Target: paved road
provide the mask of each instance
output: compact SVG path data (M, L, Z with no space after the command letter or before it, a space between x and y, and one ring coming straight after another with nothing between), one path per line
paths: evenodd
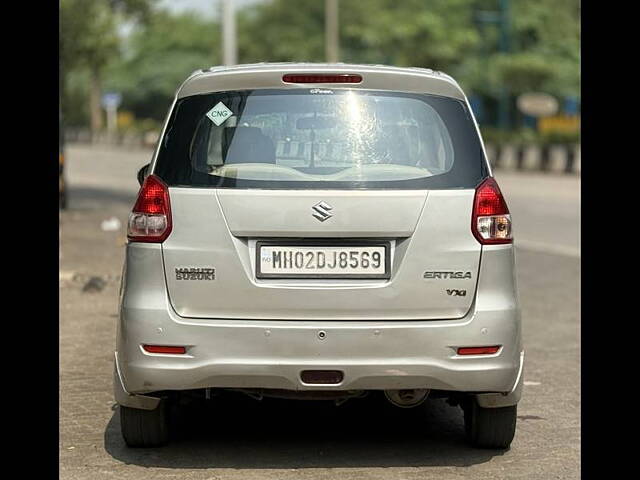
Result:
M70 146L67 151L71 209L61 214L60 365L60 474L64 479L139 478L176 479L322 479L425 478L456 479L470 476L488 478L580 478L579 262L578 219L579 207L579 179L572 177L495 172L514 216L517 235L518 280L523 312L523 328L527 356L524 397L519 406L519 421L516 437L509 452L495 452L470 448L465 444L461 411L436 400L431 403L425 419L413 411L388 408L376 398L348 402L340 407L311 403L241 399L232 405L221 401L217 408L200 408L182 411L178 440L163 449L128 450L120 439L118 414L110 391L119 281L123 256L124 230L101 231L100 222L113 216L124 224L137 191L136 172L151 156L147 150L131 152L110 149ZM95 292L82 290L93 275L104 282Z
M541 173L524 173L496 171L495 176L506 197L513 219L516 244L523 249L579 257L580 253L579 233L580 207L580 178L572 175L557 175Z

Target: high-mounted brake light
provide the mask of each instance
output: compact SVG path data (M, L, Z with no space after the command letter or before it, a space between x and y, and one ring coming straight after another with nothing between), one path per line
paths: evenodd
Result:
M282 78L283 82L288 83L362 83L362 76L357 74L285 74Z
M507 205L497 183L494 178L489 177L476 188L472 218L472 232L478 241L482 244L502 244L513 243L512 234L511 219Z
M169 197L169 193L167 185L154 175L150 175L145 180L139 192L137 200L129 217L128 228L128 239L133 242L137 242L158 243L164 241L170 233L172 228L171 211Z
M494 354L498 352L501 346L487 346L485 347L461 347L457 349L457 355L487 355Z

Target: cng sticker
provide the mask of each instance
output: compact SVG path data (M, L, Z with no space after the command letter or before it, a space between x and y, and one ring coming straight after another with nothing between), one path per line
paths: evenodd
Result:
M233 115L233 112L221 102L217 103L206 115L216 126L220 126L224 122Z

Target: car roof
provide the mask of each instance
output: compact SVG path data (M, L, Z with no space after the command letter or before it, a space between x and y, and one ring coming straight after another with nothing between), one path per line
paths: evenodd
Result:
M178 89L176 96L178 98L220 91L261 89L268 88L290 89L301 88L301 84L291 84L282 82L282 75L286 73L336 73L340 74L349 73L362 75L363 79L360 84L348 84L349 89L385 90L432 94L466 100L464 93L453 78L441 72L419 67L405 68L381 65L334 63L285 63L263 63L228 66L217 66L193 72ZM343 84L327 83L312 84L317 87L340 88ZM304 84L303 88L309 88L309 84Z

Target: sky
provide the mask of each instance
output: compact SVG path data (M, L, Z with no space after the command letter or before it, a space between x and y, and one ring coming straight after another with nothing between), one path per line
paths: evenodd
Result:
M176 13L192 10L197 12L203 16L211 18L217 17L220 9L221 0L161 0L157 3L159 7L164 8ZM236 9L238 9L251 4L262 2L266 0L235 0Z

